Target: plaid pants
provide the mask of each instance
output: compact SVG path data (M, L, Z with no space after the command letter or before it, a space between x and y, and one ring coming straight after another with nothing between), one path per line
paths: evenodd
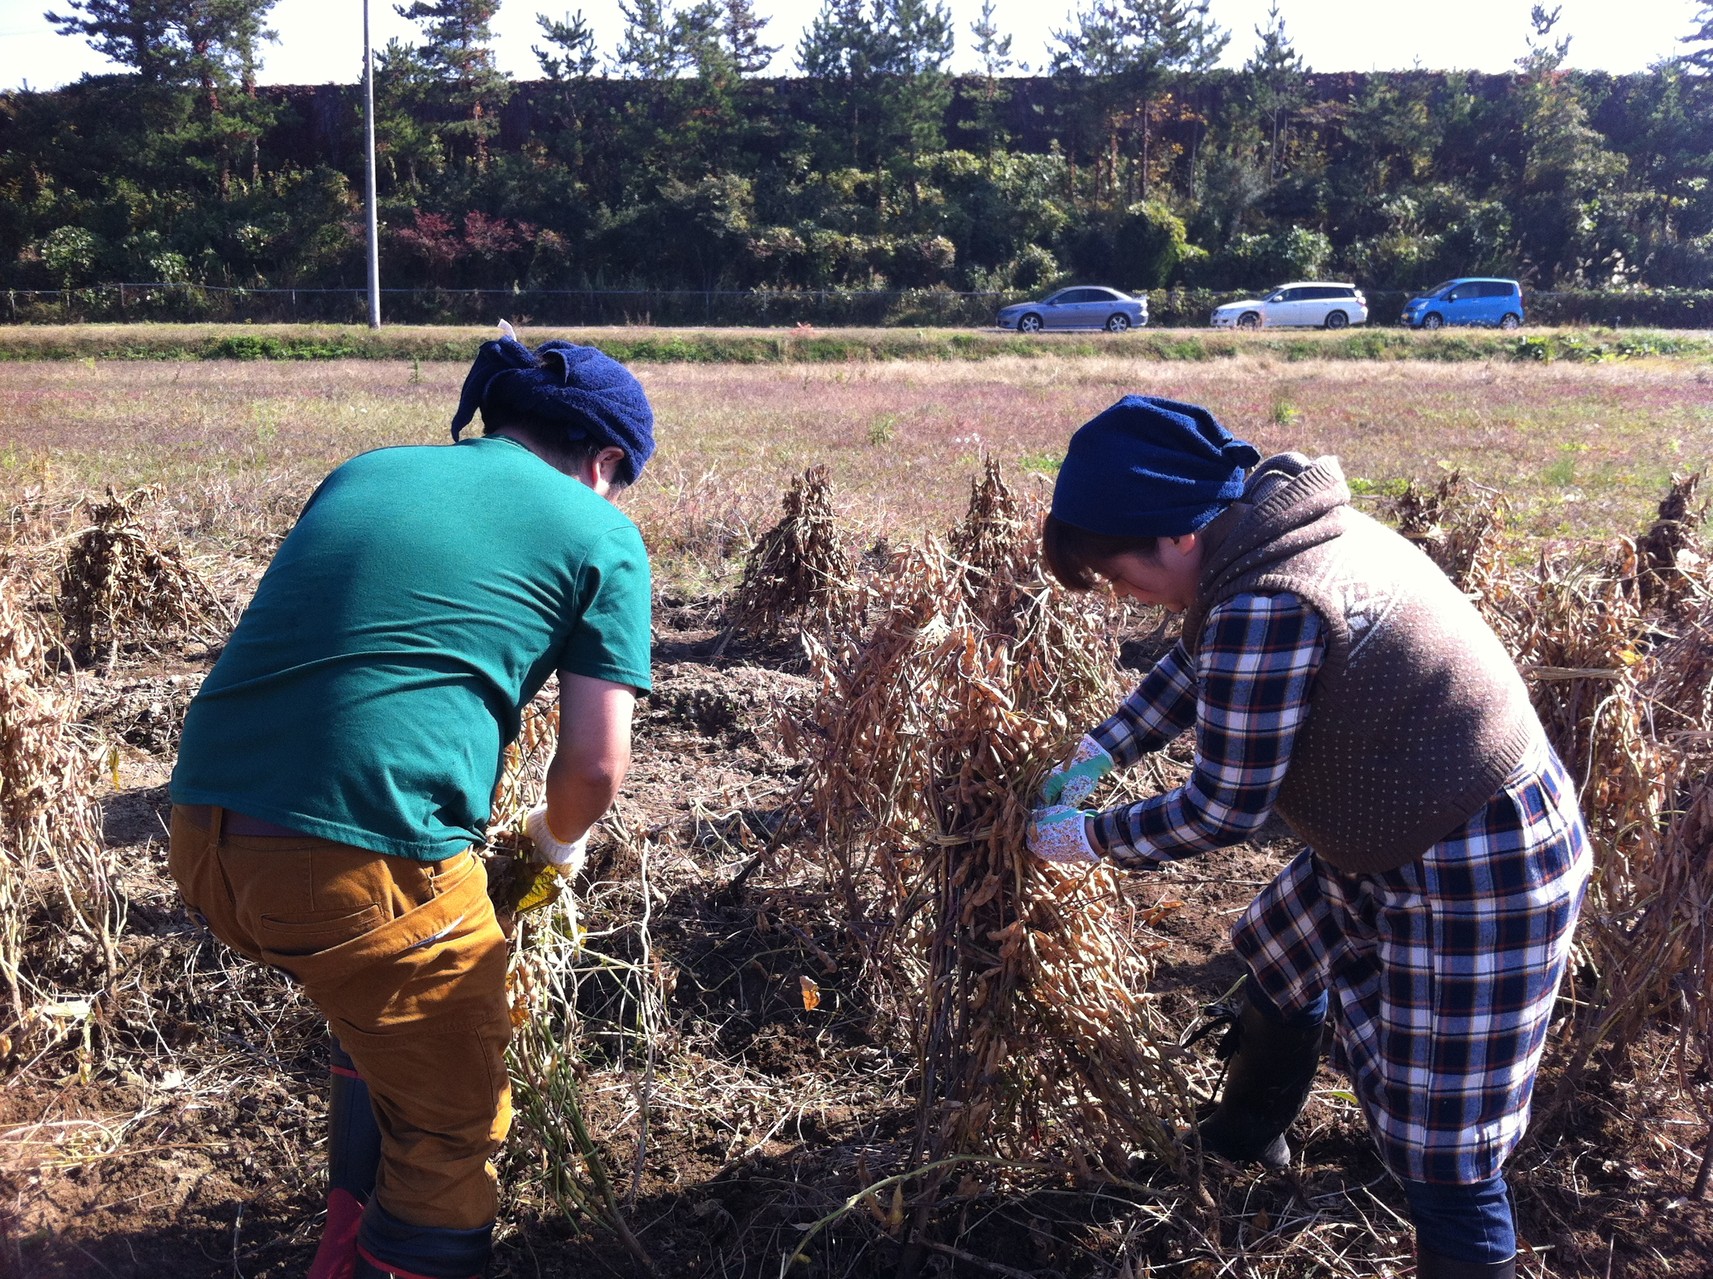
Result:
M1496 1175L1526 1129L1535 1075L1591 867L1591 855L1573 786L1552 749L1542 740L1484 807L1414 864L1379 874L1344 874L1304 849L1254 901L1233 928L1233 943L1264 992L1287 1015L1301 1012L1327 991L1335 1024L1334 1064L1350 1078L1383 1162L1399 1179L1471 1185Z

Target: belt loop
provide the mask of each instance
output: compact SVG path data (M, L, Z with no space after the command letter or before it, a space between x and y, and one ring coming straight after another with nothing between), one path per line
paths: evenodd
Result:
M212 805L210 809L209 827L211 846L215 848L221 847L223 842L226 809L218 805Z

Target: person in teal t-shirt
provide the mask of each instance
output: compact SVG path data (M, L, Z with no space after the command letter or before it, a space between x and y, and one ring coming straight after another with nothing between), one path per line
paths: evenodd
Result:
M388 447L357 456L324 479L273 560L221 656L188 711L172 787L171 867L187 902L229 946L293 974L334 1030L329 1209L312 1279L406 1274L466 1279L485 1270L498 1200L491 1159L510 1121L503 1051L510 1034L505 945L474 847L481 844L506 745L517 735L522 707L557 673L562 724L543 799L526 823L539 857L575 874L589 829L612 802L628 765L633 699L650 688L650 575L639 531L610 501L637 477L653 450L653 414L635 377L596 349L551 341L531 351L509 334L480 348L453 422L453 445ZM483 436L457 438L479 410Z

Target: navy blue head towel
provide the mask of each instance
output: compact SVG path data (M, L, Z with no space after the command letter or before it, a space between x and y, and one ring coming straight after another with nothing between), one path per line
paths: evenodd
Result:
M451 428L454 441L480 408L486 418L492 413L520 415L563 426L567 441L594 440L621 448L627 457L622 481L633 483L654 451L653 413L641 384L627 368L596 348L558 340L545 341L533 350L509 335L482 345L467 375Z

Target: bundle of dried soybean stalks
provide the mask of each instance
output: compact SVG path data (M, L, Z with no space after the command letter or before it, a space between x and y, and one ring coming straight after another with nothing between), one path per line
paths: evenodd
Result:
M161 540L142 521L142 507L159 496L152 487L121 496L109 487L106 501L88 501L89 526L73 538L59 578L59 607L70 652L79 664L89 664L105 649L110 672L122 643L150 634L225 634L233 621L217 597L180 551Z
M50 672L45 656L47 644L34 618L25 611L8 580L0 576L0 968L10 1012L0 1036L0 1062L40 1051L77 1024L83 1026L85 1058L94 1002L117 970L116 942L124 905L109 872L103 841L96 752L77 733L74 691Z
M1108 714L1119 692L1105 599L1073 596L1038 576L1031 519L991 467L974 489L970 512L948 539L956 554L936 543L900 554L871 601L872 631L812 648L822 695L797 740L810 761L808 803L823 832L828 870L868 951L870 981L890 985L893 1004L914 1029L922 1073L916 1157L926 1163L965 1153L1048 1164L1085 1172L1144 1151L1177 1162L1171 1131L1188 1109L1172 1046L1145 1002L1149 945L1106 869L1062 869L1039 863L1024 846L1030 802L1046 770L1083 728Z
M840 538L832 508L832 489L826 465L817 465L795 478L782 499L782 518L760 537L747 558L744 575L726 611L726 632L718 645L721 652L732 635L739 632L765 639L783 638L793 624L823 635L842 622L856 597L851 560Z

